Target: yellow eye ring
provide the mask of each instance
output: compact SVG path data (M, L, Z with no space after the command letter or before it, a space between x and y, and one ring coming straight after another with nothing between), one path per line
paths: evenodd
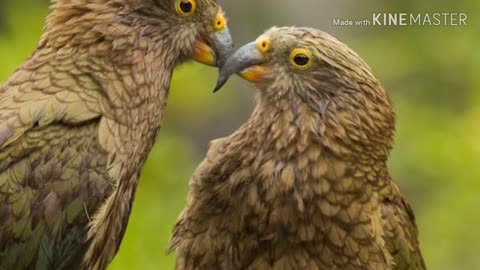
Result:
M226 19L223 13L221 12L219 12L216 17L214 21L214 28L216 31L220 31L224 29L226 27L227 23Z
M261 53L265 53L269 51L271 47L271 44L269 39L267 38L260 38L257 42L257 48Z
M311 67L313 63L312 59L312 55L311 52L305 49L294 49L291 54L290 57L290 61L293 66L297 69L301 70L305 70Z
M179 15L184 16L189 16L193 14L196 10L197 6L197 4L196 0L177 0L176 3L176 10Z

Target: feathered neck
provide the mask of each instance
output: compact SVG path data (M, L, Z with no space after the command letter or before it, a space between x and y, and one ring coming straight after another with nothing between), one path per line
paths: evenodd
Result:
M315 97L316 102L312 102L311 98L299 96L293 89L287 90L258 90L256 110L240 132L250 133L244 137L254 137L257 141L256 145L272 151L283 153L289 158L303 153L311 145L317 145L329 151L331 155L343 159L359 160L364 159L386 162L393 142L395 116L391 108L388 97L382 99L378 98L376 104L355 95L350 91L340 89L333 95L319 95Z

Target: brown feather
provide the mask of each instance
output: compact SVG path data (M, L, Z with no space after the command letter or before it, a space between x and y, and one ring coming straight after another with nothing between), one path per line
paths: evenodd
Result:
M272 69L274 76L258 85L256 110L248 121L230 136L212 143L206 158L191 179L187 205L180 216L173 233L171 248L177 252L176 270L207 269L271 269L279 270L308 269L421 270L425 268L418 244L416 226L411 209L390 177L386 163L393 140L395 118L388 96L369 68L357 54L332 37L318 30L302 28L274 28L263 35L271 41L271 48L263 65ZM294 48L308 48L314 56L313 65L309 70L294 70L287 57Z
M171 76L175 66L191 57L197 37L210 31L202 20L209 19L213 22L216 13L222 12L214 0L199 0L201 9L195 15L187 19L175 13L174 0L156 1L122 0L58 0L53 2L44 33L34 53L0 88L0 269L78 269L99 270L106 269L118 250L127 226L141 170L158 134L164 116Z

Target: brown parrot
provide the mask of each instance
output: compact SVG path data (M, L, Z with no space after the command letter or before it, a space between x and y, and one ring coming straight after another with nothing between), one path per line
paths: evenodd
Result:
M222 64L234 49L223 12L215 0L55 0L52 5L44 33L34 53L0 88L0 270L45 269L81 269L98 270L105 269L117 253L127 226L141 170L158 134L164 115L172 73L176 66L192 58L208 65Z
M256 84L257 105L249 120L229 137L213 141L206 158L191 179L187 205L175 226L171 246L177 254L176 270L206 269L213 270L298 270L421 270L425 269L417 238L418 234L413 212L388 172L387 161L393 142L395 116L388 96L365 62L353 50L329 35L313 28L272 28L255 41L243 47L230 57L220 71L218 90L232 74L237 73Z

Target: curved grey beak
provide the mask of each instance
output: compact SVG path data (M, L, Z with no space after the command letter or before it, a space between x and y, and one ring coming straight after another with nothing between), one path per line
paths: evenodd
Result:
M226 27L220 31L216 31L211 33L203 39L200 39L196 41L194 52L192 57L195 61L211 66L218 67L223 66L228 57L232 54L234 50L234 46L232 38L229 31L228 27Z
M216 53L216 65L221 68L227 60L230 55L234 52L234 44L230 33L228 27L225 27L225 29L221 31L210 34L209 38L212 44L211 44L213 48Z
M238 50L232 55L228 58L224 65L220 66L219 72L219 76L217 84L215 88L214 92L216 92L222 88L228 80L233 74L239 74L243 78L249 81L253 82L257 82L270 70L265 67L258 66L266 62L264 55L258 50L256 42L252 42L245 45Z

